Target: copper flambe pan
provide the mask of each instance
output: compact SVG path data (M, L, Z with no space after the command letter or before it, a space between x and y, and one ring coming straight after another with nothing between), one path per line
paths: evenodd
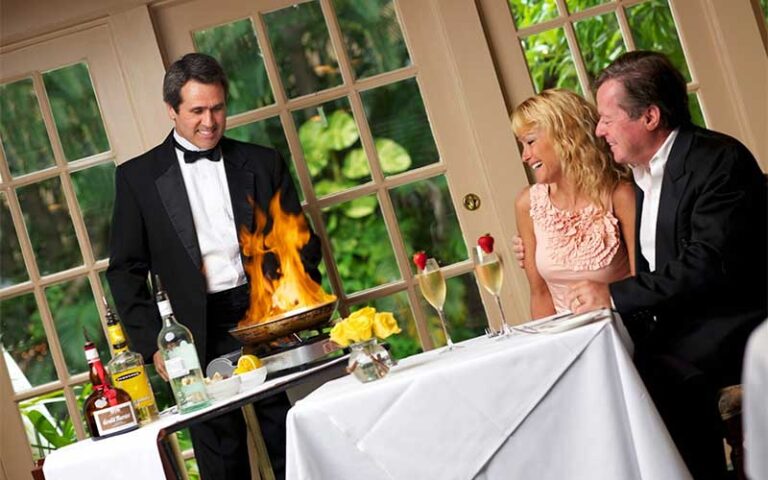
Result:
M327 325L337 306L338 301L334 299L326 303L292 310L274 317L266 322L239 327L229 330L229 333L242 343L248 345L262 343L302 331L315 328L321 328Z

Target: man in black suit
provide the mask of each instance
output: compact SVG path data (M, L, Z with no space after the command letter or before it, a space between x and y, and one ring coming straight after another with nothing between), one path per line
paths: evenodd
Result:
M721 426L717 405L717 390L726 385L739 383L745 342L751 331L766 317L766 182L754 157L739 141L726 135L694 126L690 119L685 80L663 54L637 51L621 55L598 76L596 97L600 120L595 133L608 141L616 162L631 165L635 177L637 200L637 276L607 285L594 282L582 282L573 286L567 299L576 313L611 306L618 311L635 342L635 363L685 461L695 479L724 478L725 470Z
M163 378L167 376L157 344L161 321L147 283L148 272L159 275L168 294L177 319L191 330L202 365L242 346L227 333L244 316L249 304L249 288L237 235L242 228L253 230L254 204L267 214L270 199L279 191L283 211L299 214L302 210L285 163L275 150L225 138L227 78L216 60L206 55L188 54L170 66L164 78L163 94L174 129L164 142L148 152L119 166L116 173L116 192L111 237L110 264L107 275L115 301L134 349L153 362ZM210 480L250 478L244 421L240 412L236 411L189 428L202 478ZM284 476L285 442L285 416L290 405L284 393L256 404L256 409L277 478ZM306 270L315 280L319 279L320 243L313 233L310 241L300 252ZM265 231L272 227L269 218Z

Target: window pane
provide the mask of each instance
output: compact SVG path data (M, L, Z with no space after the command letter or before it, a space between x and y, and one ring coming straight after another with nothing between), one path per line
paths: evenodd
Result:
M390 175L432 164L440 160L417 83L415 79L409 79L363 92L361 97L372 134L374 138L381 167L385 175Z
M17 192L25 222L36 257L40 273L45 275L77 266L82 264L82 258L72 222L59 178L53 178L42 182L19 188Z
M537 93L545 89L557 87L569 89L582 94L572 57L564 32L563 28L557 28L526 37L521 41L533 83Z
M392 312L398 323L401 333L390 336L384 342L389 344L391 348L391 353L395 358L400 359L419 353L423 351L419 339L413 315L406 292L400 292L389 296L376 299L369 303L380 312ZM352 312L361 308L365 305L356 305L350 309Z
M766 25L768 28L768 0L760 0L759 3L760 3Z
M401 278L394 256L385 224L375 195L368 195L328 208L323 215L334 258L346 293L352 293L395 281ZM321 264L325 291L331 291L323 264Z
M627 8L626 13L637 50L651 50L661 52L667 55L675 66L681 71L687 81L692 81L680 42L672 14L666 0L652 0Z
M221 26L198 31L192 34L197 51L214 56L219 61L227 75L229 81L228 114L232 115L274 103L274 98L265 67L263 58L252 23L250 19L244 19Z
M36 171L54 165L53 153L43 120L37 97L34 91L32 78L28 78L0 86L0 137L5 155L11 174L15 176Z
M558 13L555 0L508 0L509 6L517 29L521 29L544 21L558 17Z
M4 192L0 192L0 289L27 280L28 276L19 244L17 235L13 224L7 197Z
M358 129L350 109L348 98L342 98L319 106L297 111L293 113L306 163L312 179L317 196L320 197L368 182L371 178L367 157L362 147Z
M349 57L357 78L362 78L397 69L409 65L410 61L392 0L334 0L334 5Z
M288 146L281 122L279 117L272 117L267 119L233 128L227 131L227 136L231 138L273 148L278 151L287 163L296 187L299 193L300 201L303 201L304 197L299 184L292 155Z
M693 92L688 94L689 102L689 110L691 114L691 118L693 123L698 126L706 128L706 123L704 119L703 113L699 102L697 93Z
M19 408L29 443L31 447L33 459L37 460L46 456L52 451L77 441L72 418L67 408L63 390L58 390L19 403ZM91 391L90 385L86 387L79 386L74 389L79 401L84 400Z
M115 165L110 162L76 172L71 175L74 188L82 214L89 236L95 259L107 258L109 254L109 234L114 196L114 177Z
M441 265L447 265L467 259L468 255L445 177L441 175L429 179L408 184L390 190L390 194L404 243L409 255L420 250L427 252L428 256L436 258ZM411 264L414 274L416 268Z
M264 15L267 32L278 66L287 96L291 98L312 93L338 85L342 82L336 58L319 4L315 1L296 5Z
M468 273L445 280L447 292L444 310L449 335L453 341L457 342L478 336L483 335L488 323L479 292L473 273ZM444 346L446 342L436 310L421 297L420 304L428 319L428 327L435 346Z
M84 62L69 66L50 71L43 74L43 78L58 134L63 147L66 159L70 161L86 157L109 150L109 144L96 97L87 66Z
M40 314L35 301L34 295L30 293L9 299L0 302L0 341L4 350L8 353L5 357L14 391L19 392L56 380L57 378L53 362L49 350L49 346L42 323Z
M575 23L574 28L584 62L590 78L590 83L594 80L599 72L626 50L619 28L617 19L614 13L609 13L593 17Z
M81 277L74 280L62 283L46 288L45 292L69 373L74 374L88 370L83 348L84 342L84 328L90 340L95 343L103 361L106 363L110 358L109 349L103 331L89 281L87 277Z
M566 0L568 11L572 13L580 11L605 3L611 0Z

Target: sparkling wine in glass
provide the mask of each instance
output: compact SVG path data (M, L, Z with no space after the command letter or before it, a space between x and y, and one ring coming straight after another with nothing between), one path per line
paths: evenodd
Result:
M437 311L446 341L448 350L452 350L454 345L448 333L443 310L446 294L446 284L442 272L435 259L429 258L426 263L425 268L416 276L423 296Z
M486 252L481 246L476 246L473 252L473 258L475 266L476 277L480 283L488 292L492 294L497 304L501 314L502 320L502 324L498 334L503 335L508 335L511 331L507 323L499 296L503 280L503 271L500 259L495 252Z

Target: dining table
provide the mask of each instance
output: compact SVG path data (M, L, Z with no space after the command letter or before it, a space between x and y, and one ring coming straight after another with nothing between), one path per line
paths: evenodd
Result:
M622 331L609 310L575 323L566 316L514 328L510 336L490 338L483 336L460 342L453 350L441 349L428 351L400 360L383 379L363 384L350 374L328 382L300 401L289 412L287 420L287 480L344 479L553 479L659 480L691 478L633 364Z

